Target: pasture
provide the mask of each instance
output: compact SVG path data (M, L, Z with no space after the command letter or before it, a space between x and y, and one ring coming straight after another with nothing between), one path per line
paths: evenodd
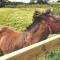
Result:
M43 12L48 8L49 10L49 8L53 10L54 10L54 14L59 16L60 14L60 10L59 6L53 6L53 7L45 5L40 5L42 6L38 5L37 6L35 5L30 5L30 6L18 8L0 8L0 27L5 26L13 27L14 28L18 31L24 30L31 22L32 24L32 17L35 10L39 10L39 11ZM32 8L32 6L33 6L33 7ZM39 8L39 6L40 6L40 7Z
M31 22L32 24L32 16L35 10L35 8L0 8L0 26L9 26L14 28L18 31L24 30ZM44 9L40 8L42 9L38 8L38 11L40 9L42 11Z
M49 8L52 9L54 11L53 13L54 13L55 15L60 16L60 9L59 6L38 5L37 6L35 5L33 6L33 5L27 6L27 7L21 7L21 8L0 8L0 27L8 26L8 27L11 27L13 29L17 31L21 31L23 30L26 29L27 26L32 23L32 17L35 10L39 10L39 11L44 12L46 9L49 9ZM59 60L59 56L60 56L60 51L56 50L55 52L52 51L52 52L50 52L47 54L47 57L45 55L44 58L42 57L43 58L42 60L45 60L46 57L46 60L48 60L48 59L51 60L51 58L53 58L53 60L56 60L56 59ZM56 58L56 55L58 55L58 57ZM59 55L58 54L59 53ZM49 58L47 59L47 58ZM40 59L39 59L40 60Z

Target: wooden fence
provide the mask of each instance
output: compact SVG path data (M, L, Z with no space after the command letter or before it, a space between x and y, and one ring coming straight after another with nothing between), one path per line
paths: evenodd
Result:
M53 49L55 49L53 48L59 45L60 45L60 34L59 34L55 36L47 39L43 41L36 43L27 47L21 49L13 52L5 55L1 57L0 56L0 60L39 60L37 59L39 55L40 56L41 56L47 53Z

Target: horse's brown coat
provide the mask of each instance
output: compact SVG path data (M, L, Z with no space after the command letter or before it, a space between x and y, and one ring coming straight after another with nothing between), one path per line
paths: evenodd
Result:
M0 29L0 50L4 53L11 52L19 49L30 45L34 43L36 43L46 38L50 32L54 33L53 32L55 33L60 32L60 23L57 23L57 18L54 18L56 17L52 15L46 12L47 13L40 14L39 12L35 12L34 16L33 17L33 23L28 27L26 28L28 29L22 32L16 32L12 30L7 27L4 27Z
M40 24L41 23L37 24L35 27L35 28L32 29L30 32L27 31L27 32L16 32L8 28L2 28L1 31L0 31L1 33L0 34L2 35L0 36L0 48L4 53L11 52L24 47L25 47L32 44L41 41L39 40L41 36L42 37L44 33L47 33L45 32L46 30L45 24L43 23L43 24ZM35 29L36 27L38 27L37 29ZM43 25L44 24L44 26ZM38 27L39 26L39 27ZM35 31L36 30L36 31ZM35 31L35 32L34 31Z

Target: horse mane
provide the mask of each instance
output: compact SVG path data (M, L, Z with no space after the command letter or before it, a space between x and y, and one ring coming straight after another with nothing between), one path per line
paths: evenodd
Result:
M33 15L32 24L31 23L28 27L27 26L25 31L30 31L34 26L40 22L41 18L40 15L42 14L38 11L35 11Z

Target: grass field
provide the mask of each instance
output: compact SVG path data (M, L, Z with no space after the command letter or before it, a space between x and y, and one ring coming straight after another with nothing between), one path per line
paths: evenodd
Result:
M31 4L29 8L29 5L28 7L16 8L0 8L0 27L5 26L13 27L14 28L18 31L24 30L31 22L32 24L32 17L35 10L39 10L39 11L43 12L48 8L49 8L53 9L55 13L54 14L59 16L60 14L60 10L59 6L55 6L53 7L45 5L40 5L43 7L37 7L38 5L37 6L35 5L32 7L31 8Z
M18 31L24 30L31 22L32 24L32 17L35 10L35 8L0 8L0 26L8 26L13 27ZM38 10L43 11L44 8L37 8Z
M0 26L8 26L13 27L18 31L24 30L31 22L32 24L32 17L35 10L35 7L34 9L32 8L0 8ZM44 10L42 8L40 9L39 7L38 10Z
M40 5L36 5L34 6L33 4L31 8L31 4L29 8L29 6L25 7L17 8L0 8L0 27L2 27L6 26L14 28L16 31L21 31L25 29L28 25L32 23L32 17L35 10L39 10L39 11L43 12L47 9L49 8L54 10L54 14L58 16L60 16L60 7L58 6L54 6ZM49 53L48 56L51 58L53 57L51 56L56 56L57 52L56 52L53 54ZM59 54L58 58L55 59L54 60L56 60L56 59L59 60L59 56L60 56ZM53 60L53 59L49 59L50 60ZM58 52L60 53L60 51ZM49 60L47 59L45 59L47 60ZM37 7L38 6L40 7ZM53 53L53 52L52 51L52 53ZM44 59L43 58L43 60L44 60Z
M31 9L30 10L29 9L24 9L24 8L22 8L20 9L20 8L0 8L0 26L10 26L10 27L14 27L16 30L20 31L21 30L25 29L26 26L28 26L32 21L31 21L32 20L32 13L33 11L31 11ZM31 11L30 13L29 11Z

